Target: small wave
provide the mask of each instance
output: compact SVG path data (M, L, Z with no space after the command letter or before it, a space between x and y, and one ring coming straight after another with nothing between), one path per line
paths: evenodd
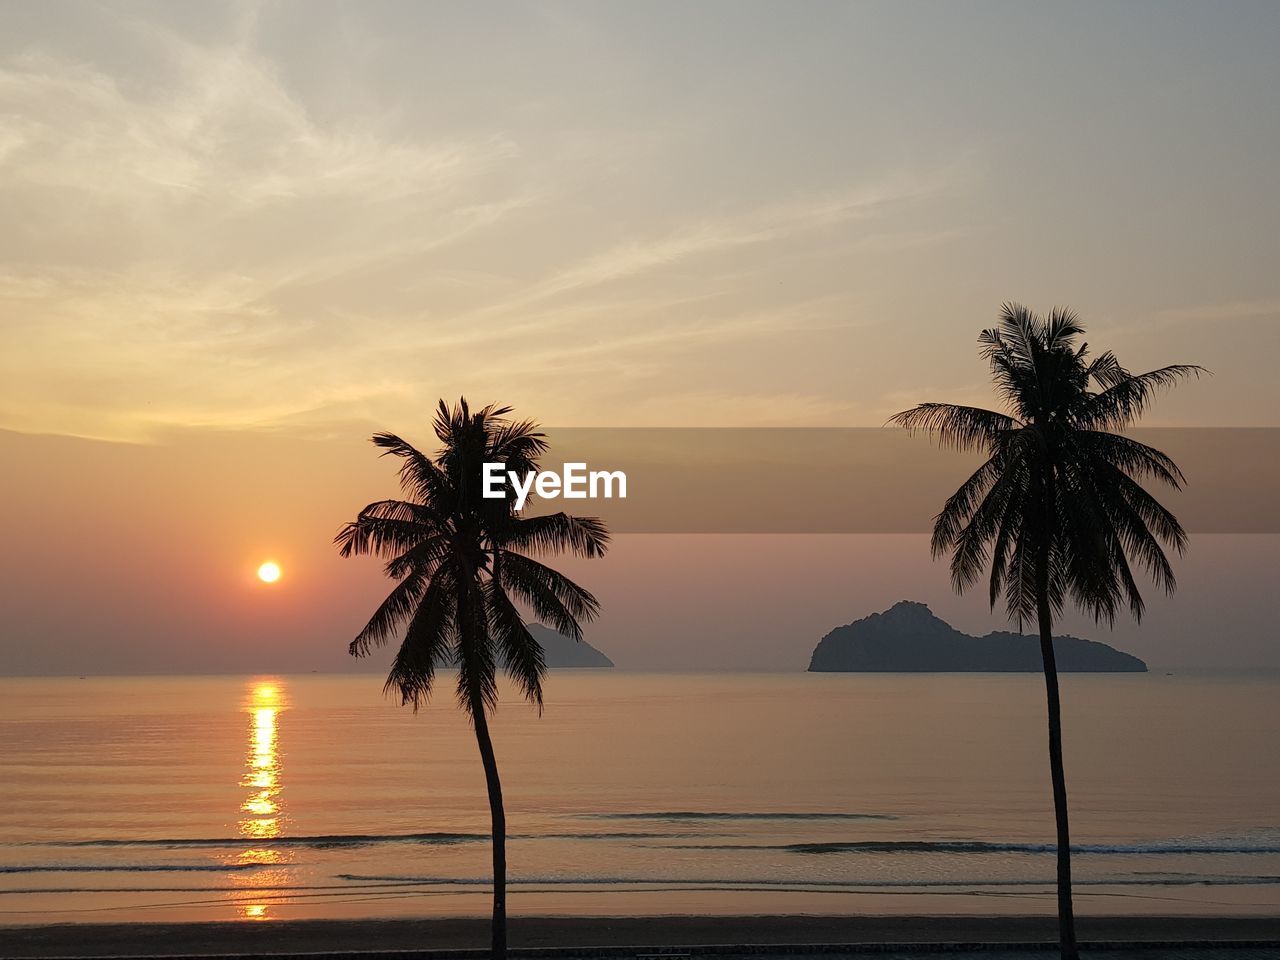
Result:
M42 864L7 866L0 865L0 874L47 873L87 873L110 872L142 873L179 872L219 872L257 870L270 865L249 863L224 865L218 864L131 864L127 865L113 864Z
M705 811L672 811L642 812L629 812L579 814L575 816L581 819L656 821L667 822L694 821L839 821L843 820L886 821L897 820L896 816L882 814L839 812L727 812Z
M1053 888L1055 879L1047 875L1041 879L992 879L974 878L930 881L922 880L832 880L770 877L753 879L723 878L625 877L584 875L575 877L557 876L510 877L507 881L509 886L622 886L699 887L729 891L750 888L795 888L864 890L871 889L921 889L1031 887ZM1280 884L1280 876L1205 876L1187 875L1156 879L1131 877L1085 879L1073 881L1075 886L1208 886L1271 885ZM490 881L488 877L455 877L399 875L338 874L338 879L350 882L431 886L486 887Z
M452 833L434 832L409 834L353 834L298 836L284 836L253 841L255 846L265 848L294 846L318 849L372 846L386 844L408 844L445 845L489 841L489 833ZM242 848L247 841L242 838L114 838L35 842L21 845L63 848L124 848L135 847L175 849L194 848ZM509 834L508 840L677 840L687 835L678 833L643 831L584 831L540 834Z
M672 844L671 849L724 850L774 850L805 854L870 853L951 853L974 854L1010 853L1053 854L1057 849L1055 844L953 840L929 841L904 840L900 841L846 841L775 844ZM1084 855L1135 855L1200 854L1280 854L1280 846L1257 843L1158 841L1149 843L1072 845L1072 853Z
M515 834L509 835L508 839L515 840L621 840L644 839L662 839L669 840L686 838L687 834L663 832L629 831L615 831L613 832L573 832L538 834ZM704 837L708 834L699 834ZM721 834L710 834L716 836Z
M647 886L679 886L694 885L727 889L768 886L846 887L856 885L845 881L827 880L786 880L774 878L762 879L651 877L630 877L584 875L580 876L543 876L507 877L508 886L615 886L624 885ZM438 876L347 874L338 874L338 879L355 882L415 884L426 886L486 886L491 882L489 877L448 877Z
M253 841L254 845L260 847L297 846L321 849L325 848L365 846L394 843L417 844L450 844L483 841L490 839L487 833L437 833L408 834L354 834L295 836L285 836ZM45 842L37 845L66 848L154 847L175 849L190 848L237 848L245 846L246 840L242 838L116 838Z
M530 888L581 887L642 887L719 890L727 892L753 890L805 890L854 893L881 890L967 890L1017 888L1053 888L1055 879L1047 874L1039 879L995 879L975 877L940 880L846 880L790 878L739 878L615 876L532 876L508 878L510 886ZM276 884L254 888L254 892L309 896L326 895L336 892L413 887L488 888L489 877L458 877L405 875L338 874L339 884ZM1170 887L1263 886L1280 885L1280 875L1253 876L1176 874L1162 877L1127 876L1075 880L1076 887ZM78 887L7 887L0 890L0 897L31 894L134 893L182 892L187 893L244 892L244 886L203 884L198 886ZM146 873L176 871L214 872L253 869L258 865L162 867L142 866L105 868L93 866L56 867L51 865L27 868L1 868L0 873L31 872L84 872L117 871Z
M250 889L243 884L220 884L214 883L177 886L152 885L140 886L100 886L12 887L0 887L0 897L19 895L31 895L104 893L111 894L138 893L233 893L244 894L248 889L255 895L294 894L306 897L354 891L365 891L381 888L393 889L412 885L391 883L381 884L353 884L349 882L334 884L311 883L281 884L254 884Z

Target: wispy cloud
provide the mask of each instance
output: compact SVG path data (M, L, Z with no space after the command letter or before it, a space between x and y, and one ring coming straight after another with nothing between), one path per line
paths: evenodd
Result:
M423 130L389 112L346 115L317 111L255 43L255 7L248 6L227 43L201 43L143 22L131 27L151 56L145 80L47 50L0 62L0 209L12 227L0 241L0 377L7 382L0 427L139 440L176 426L250 428L419 412L438 395L465 391L507 396L510 384L553 407L570 377L580 403L599 411L617 382L660 393L673 359L771 339L777 344L849 323L850 296L818 283L777 294L777 263L817 247L846 248L857 237L894 234L893 212L949 189L951 174L889 175L844 188L794 189L737 204L732 214L666 205L615 226L597 214L581 236L562 222L562 211L579 208L579 177L604 155L628 154L605 136L582 155L583 130L567 131L563 155L583 166L551 164L558 145L544 138L533 151L510 129ZM761 388L761 396L802 396L776 386Z
M865 422L865 411L857 404L811 393L732 392L725 390L706 389L674 392L668 395L644 399L616 420L621 425L646 425L657 422L678 423L682 426L712 427L747 424L764 427L785 427L822 426Z
M1167 322L1203 322L1244 320L1268 317L1280 318L1280 298L1248 301L1231 301L1215 304L1205 304L1165 309L1155 314L1155 320Z
M141 436L161 421L230 425L268 421L280 411L328 405L371 392L359 384L379 376L328 365L345 337L317 334L325 305L304 293L308 286L335 282L396 259L410 262L495 224L532 201L527 193L475 190L488 174L518 158L516 144L499 134L468 138L398 139L373 120L323 124L285 87L274 67L245 44L207 48L155 31L156 56L170 65L172 83L141 88L82 63L29 53L0 66L0 208L15 214L0 284L0 371L21 402L3 412L6 427Z
M511 301L491 306L489 312L518 311L555 297L652 272L693 258L792 238L810 231L870 217L890 204L921 198L943 186L937 177L913 179L899 177L881 184L837 195L786 204L767 206L736 218L685 224L662 236L629 240L599 254L595 254L533 285Z

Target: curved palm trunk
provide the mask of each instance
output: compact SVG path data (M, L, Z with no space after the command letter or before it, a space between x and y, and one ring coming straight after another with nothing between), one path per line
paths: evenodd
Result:
M1048 596L1048 558L1043 556L1038 560L1037 581L1037 601L1040 641L1047 695L1049 751L1057 837L1057 891L1061 955L1064 960L1078 960L1072 897L1071 860L1068 809L1062 747L1060 697L1055 653L1052 640L1052 616Z
M505 814L500 780L483 702L473 697L472 713L476 737L485 773L491 817L493 868L493 904L491 938L491 957L495 960L505 960L507 953L506 906L506 893Z

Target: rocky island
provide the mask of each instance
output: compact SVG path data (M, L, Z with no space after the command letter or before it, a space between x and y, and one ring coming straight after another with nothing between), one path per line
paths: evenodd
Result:
M924 603L902 601L887 610L830 631L815 647L808 670L812 672L1040 672L1042 668L1038 636L999 631L976 637L962 633L934 615ZM1147 672L1145 661L1099 642L1068 636L1055 636L1054 647L1059 672Z
M528 623L527 627L532 636L542 645L547 668L613 668L614 664L611 659L602 652L585 641L576 641L538 623Z

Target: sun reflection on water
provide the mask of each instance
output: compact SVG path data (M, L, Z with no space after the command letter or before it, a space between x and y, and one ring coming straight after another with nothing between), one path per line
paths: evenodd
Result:
M279 682L253 682L244 707L249 716L248 751L240 784L246 791L240 809L239 834L252 843L235 860L235 864L251 864L263 867L288 865L289 859L285 852L271 846L270 841L282 836L284 825L278 720L285 703ZM276 900L269 891L287 879L282 869L260 869L235 874L236 882L245 886L249 896L235 898L241 918L264 921L270 918L269 908Z

